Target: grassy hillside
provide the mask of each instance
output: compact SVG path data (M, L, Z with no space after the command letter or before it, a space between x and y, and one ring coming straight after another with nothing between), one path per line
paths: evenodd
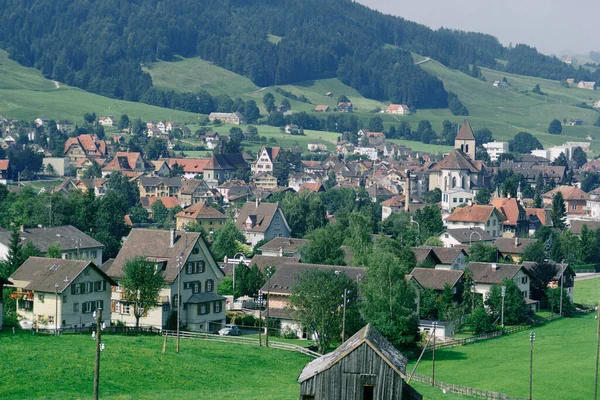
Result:
M131 102L112 99L89 93L77 88L70 87L44 78L39 71L32 68L24 67L10 59L4 50L0 50L0 114L10 118L30 120L42 115L55 119L68 119L76 123L80 122L84 113L94 111L99 115L113 115L118 117L123 114L127 114L130 118L155 119L166 119L187 122L197 121L199 115L190 113L150 106L140 103Z

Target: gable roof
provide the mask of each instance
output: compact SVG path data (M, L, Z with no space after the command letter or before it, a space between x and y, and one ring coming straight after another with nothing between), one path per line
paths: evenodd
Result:
M257 208L256 202L246 202L236 220L236 225L241 229L245 231L261 232L265 232L270 225L272 220L279 209L279 203L269 203L263 202L259 203ZM246 226L246 221L250 218L253 222L253 227L248 229ZM288 225L282 212L281 215L285 224Z
M374 350L401 378L405 378L407 359L369 323L335 350L312 361L305 366L298 379L300 383L305 381L320 373L329 369L361 345L366 344Z
M171 168L176 164L183 167L184 173L190 174L195 173L193 174L198 174L203 173L206 166L210 160L209 158L204 159L200 158L170 158L166 160Z
M447 155L447 156L434 167L433 166L432 171L451 170L467 170L472 173L479 173L480 170L466 153L459 149L454 149L454 150Z
M9 165L9 160L0 160L0 171L8 171Z
M471 228L459 228L447 229L446 233L454 238L461 243L465 243L481 241L493 241L493 237L486 231L482 229L477 227ZM479 234L473 234L473 232L477 232Z
M470 124L467 119L464 119L463 123L460 128L456 137L457 140L475 140L475 138L471 127Z
M247 169L248 165L244 158L243 158L242 154L236 153L238 154L213 154L206 165L205 164L204 169L215 170L237 170L238 168Z
M446 284L450 285L451 288L455 286L462 277L464 272L460 270L451 270L427 268L414 268L410 275L414 279L425 288L430 288L436 290L444 290Z
M195 232L175 232L175 244L170 248L170 238L171 232L167 230L141 229L132 229L129 235L124 242L122 247L112 265L108 269L107 274L116 279L121 278L126 261L137 256L142 256L149 260L159 260L166 263L164 273L165 281L170 283L174 281L178 274L178 266L177 259L182 253L184 261L188 259L195 244L198 243L205 256L217 275L222 272L215 263L199 233Z
M439 258L437 256L432 250L431 248L427 247L413 247L411 248L415 256L417 265L419 265L425 261L428 257L432 257L435 263L435 264L439 264L440 262Z
M46 253L51 245L58 244L62 251L66 251L77 250L79 244L79 249L100 248L104 248L104 245L71 225L65 225L63 226L36 228L27 228L23 231L19 231L19 235L21 239L21 244L24 245L30 242L42 253ZM11 230L0 230L0 243L9 246L11 239Z
M500 284L504 278L512 279L523 267L520 265L494 263L490 263L470 262L467 267L472 273L473 281L477 283L496 284ZM494 264L498 267L494 271L493 267Z
M162 202L166 209L170 209L174 207L179 206L179 201L177 197L163 197L149 196L144 197L140 197L140 204L145 208L151 207L157 201Z
M453 210L452 214L445 218L446 221L453 222L469 222L486 223L495 212L501 221L505 220L505 217L492 205L484 205L474 204L470 206L458 207Z
M436 256L440 260L440 264L449 265L453 264L457 257L463 252L466 257L466 253L463 249L452 247L453 248L446 247L428 246L427 248L431 249Z
M177 218L202 219L226 219L226 216L220 212L218 210L203 203L196 203L179 212L174 216Z
M494 245L501 253L506 254L523 254L526 248L529 244L538 242L538 239L514 238L505 238L501 237L496 239Z
M112 286L117 284L90 260L69 260L52 258L36 257L29 257L10 277L10 279L29 282L23 289L44 292L55 292L55 285L58 284L58 292L62 293L84 269L90 266L111 283Z
M184 181L181 187L180 192L181 195L191 195L199 189L203 192L209 191L209 187L204 180L196 179L189 179Z
M600 228L600 221L586 220L571 220L570 227L571 232L577 235L581 234L582 229L585 224L590 230L595 230L599 228Z
M507 225L516 226L520 215L524 217L524 209L516 198L494 198L490 203L507 218L506 219L503 224Z
M553 199L555 195L559 192L561 192L563 197L565 201L586 200L590 198L589 194L578 188L573 186L561 185L542 195L545 198L549 199Z

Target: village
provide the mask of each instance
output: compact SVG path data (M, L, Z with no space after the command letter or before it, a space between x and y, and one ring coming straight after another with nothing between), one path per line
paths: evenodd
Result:
M210 122L231 124L230 136L205 129L196 136L208 152L206 157L187 157L174 151L174 136L194 136L187 127L170 121L146 122L141 135L162 142L159 156L132 150L132 128L107 115L91 122L88 133L77 134L75 124L39 117L25 130L20 121L1 118L5 159L0 159L1 200L43 198L45 224L17 223L0 229L0 260L14 268L1 281L13 300L14 310L4 305L4 325L37 331L65 332L90 329L103 325L205 332L220 335L259 334L318 341L342 328L326 331L310 318L317 312L299 301L298 278L319 270L323 277L347 276L359 292L353 295L355 309L369 296L363 292L379 248L389 252L393 264L405 249L412 261L402 264L398 283L414 294L410 316L416 322L413 342L403 348L417 348L430 338L451 343L463 325L470 325L474 334L489 333L506 326L532 322L537 312L548 309L561 316L574 314L574 277L596 272L600 222L599 162L586 160L590 142L573 142L525 154L512 153L508 142L478 142L467 118L458 126L452 151L444 155L424 152L386 141L386 133L361 129L340 135L331 154L323 144L309 143L306 149L264 145L254 156L242 148L250 133L235 127L245 122L239 113L209 115ZM58 221L61 200L81 195L102 200L125 188L135 196L122 214L123 236L110 238L116 245L106 246L101 236ZM391 358L392 370L406 378L406 359L370 325L363 328L351 324L341 335L341 347L321 362L332 362L347 349L365 343ZM144 304L125 290L129 265L136 261L149 263L164 280L153 300ZM64 145L51 148L35 138L46 131L65 135ZM320 367L308 365L299 381L311 380ZM313 384L302 383L303 399L315 398ZM405 105L391 105L386 112L401 115L410 112ZM282 128L282 135L302 134L300 126L288 125ZM39 160L36 171L18 155L26 153ZM323 352L340 340L332 339L317 350ZM421 397L407 384L405 396ZM35 250L16 263L24 249ZM358 319L369 324L368 311ZM336 226L345 231L333 239ZM96 309L101 309L102 320L96 319ZM323 293L327 296L339 297L340 293ZM505 309L504 298L513 297Z

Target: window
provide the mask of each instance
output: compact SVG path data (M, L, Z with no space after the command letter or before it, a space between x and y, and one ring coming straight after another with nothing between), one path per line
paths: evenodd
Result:
M91 258L95 259L97 256L97 252L96 250L92 250L91 253Z
M63 295L63 303L67 303L67 295Z
M194 274L203 273L205 270L205 263L202 259L202 261L188 262L186 266L186 274Z
M88 313L92 312L92 303L90 302L86 302L82 303L82 312L84 313Z
M173 295L172 301L173 307L178 307L178 297L179 297L181 296Z
M206 313L206 305L204 304L198 304L197 307L197 315L202 315Z
M363 400L373 400L374 398L374 386L370 385L366 385L364 386L363 387Z
M572 206L572 210L574 211L577 210L577 204L573 204Z
M190 289L191 285L191 282L184 282L183 287L184 290L186 290Z
M40 303L44 303L45 295L43 294L39 294L38 297L38 299Z
M496 226L497 221L495 220L496 219L492 220L492 225L495 226Z
M521 284L525 284L529 281L528 280L527 276L525 276L521 278Z
M54 322L54 316L50 315L48 317L48 322L49 324L53 324Z
M128 304L122 304L122 314L124 314L129 315L130 313L130 305Z
M195 294L200 292L200 282L194 282L193 284L193 288L192 292ZM208 289L208 284L207 287Z
M208 292L212 292L213 290L213 280L207 280L205 286L205 291Z
M459 202L462 203L464 202L464 199L463 198L459 198Z
M487 225L489 228L490 224L490 220L487 221Z
M521 293L523 297L524 298L528 298L528 296L527 291L525 291L521 292Z
M449 234L447 233L445 233L444 236L445 238L449 238Z
M218 301L214 303L214 313L220 313L221 311L221 303L222 302Z
M492 232L492 236L495 237L496 237L496 230L493 230Z
M80 303L77 302L73 303L73 311L74 313L78 313L79 311L79 304Z
M88 276L90 273L89 268L86 268L84 271L84 276Z
M453 198L453 203L457 203L458 198L457 200L457 198Z
M98 281L94 282L95 287L95 291L102 291L103 289L103 282L101 281Z

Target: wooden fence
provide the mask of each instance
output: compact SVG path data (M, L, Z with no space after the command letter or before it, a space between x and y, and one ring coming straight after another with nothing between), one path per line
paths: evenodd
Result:
M446 392L450 392L462 395L465 395L480 399L499 400L529 400L526 398L512 396L497 392L485 390L459 385L442 382L436 379L434 387L437 387ZM432 378L427 376L415 373L412 377L412 380L431 386L432 384Z
M142 326L138 327L130 326L108 326L102 330L102 334L111 334L134 335L160 335L163 331L158 328L150 326ZM90 334L96 330L96 326L92 326L88 327L80 327L58 328L59 335L68 334ZM34 329L34 334L55 335L57 330L50 328L45 328L43 329Z
M258 338L249 338L241 336L224 336L206 333L184 331L180 331L180 337L182 338L199 339L219 342L241 344L259 346L260 344ZM314 358L319 358L321 354L300 346L289 343L274 341L270 339L269 342L269 347L288 351L297 352L307 355ZM172 330L166 330L162 333L171 337L176 337L177 332ZM266 345L264 337L262 340L263 346Z
M574 280L577 281L581 281L595 279L600 278L600 273L595 273L591 275L581 276L575 276ZM581 273L583 272L581 271L576 271Z

